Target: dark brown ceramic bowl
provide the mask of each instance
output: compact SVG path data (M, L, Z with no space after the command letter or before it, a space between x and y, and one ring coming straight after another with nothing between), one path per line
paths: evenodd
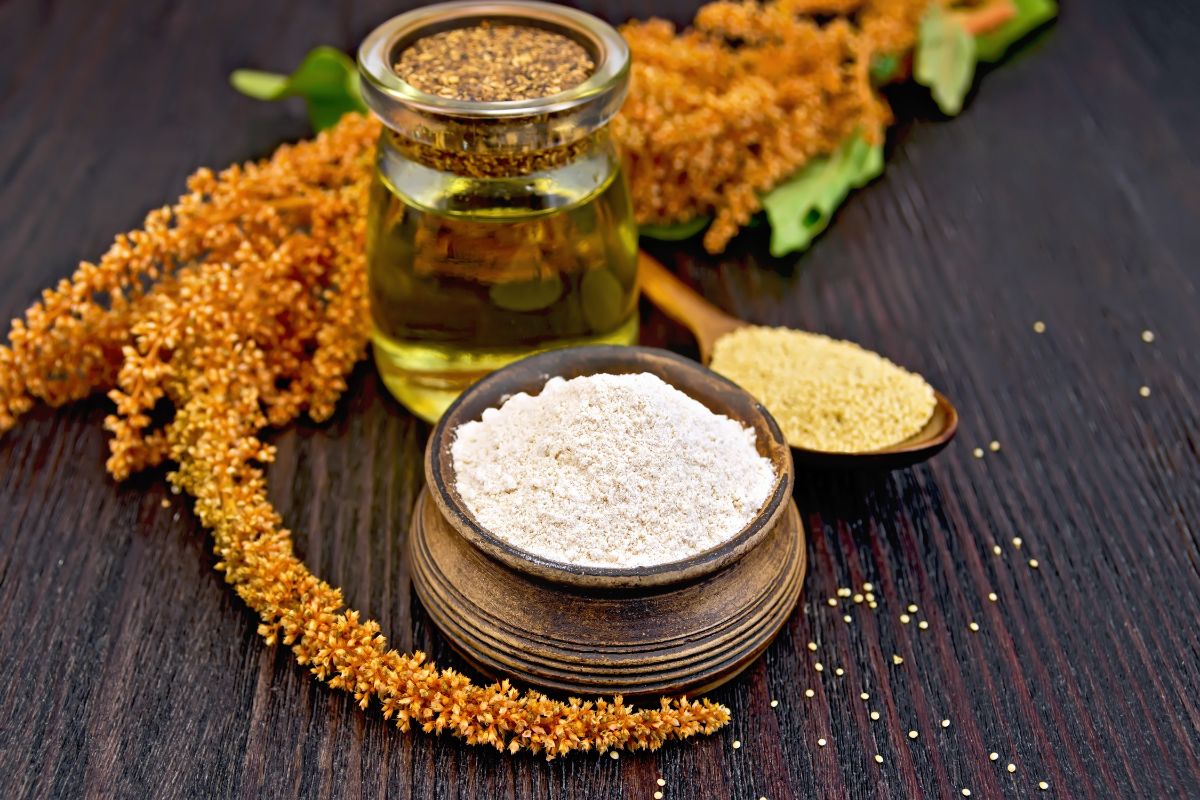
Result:
M640 347L598 346L554 350L527 358L495 372L472 386L448 409L435 427L426 454L426 476L434 502L452 526L484 553L533 577L562 582L573 586L611 588L661 585L696 578L726 566L754 547L777 522L791 496L794 479L791 451L776 423L761 404L735 384L691 360L663 350ZM479 524L457 493L451 449L455 431L461 424L480 419L484 410L501 405L507 397L523 392L536 396L551 377L571 378L599 373L620 374L649 372L694 398L715 413L725 415L755 430L758 451L771 461L777 479L769 497L757 516L740 532L725 543L680 561L645 567L615 568L588 567L556 562L514 547Z
M569 693L654 694L704 690L731 678L760 654L792 612L805 572L804 533L791 498L794 474L790 449L770 414L745 391L695 362L665 351L636 347L587 347L550 351L515 363L476 383L449 408L433 431L426 452L426 487L415 511L409 546L415 588L431 617L457 650L488 674L514 676L528 683ZM777 477L772 493L754 520L727 542L681 561L647 567L593 568L552 561L511 546L478 523L456 491L451 447L455 429L520 391L536 395L550 378L641 372L652 373L713 410L754 428L760 453L771 461Z

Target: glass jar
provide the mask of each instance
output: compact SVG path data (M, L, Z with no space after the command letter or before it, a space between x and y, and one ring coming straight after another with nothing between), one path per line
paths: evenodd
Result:
M629 74L629 50L613 27L585 13L543 2L467 2L442 3L397 16L374 30L361 45L358 58L365 101L385 125L377 153L377 171L370 199L367 244L374 358L388 391L424 420L435 421L461 391L488 372L533 352L572 344L633 344L637 337L636 230L629 193L608 125L624 100ZM481 23L532 26L569 36L585 48L595 68L583 82L564 91L536 99L491 102L463 101L422 92L400 78L394 67L404 49L423 36Z

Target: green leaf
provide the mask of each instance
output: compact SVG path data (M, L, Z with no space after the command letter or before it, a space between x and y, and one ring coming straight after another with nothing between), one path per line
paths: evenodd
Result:
M761 198L771 229L771 255L778 257L807 248L815 237L825 229L836 210L853 189L863 187L883 171L883 144L872 145L858 132L849 137L831 156L814 159L791 178L777 186Z
M231 83L237 91L252 98L265 101L272 101L280 99L286 95L289 84L288 76L279 74L246 69L234 70L230 77Z
M356 66L348 56L335 48L320 46L309 52L298 68L289 76L251 70L237 70L231 76L231 82L237 91L260 100L276 100L296 96L304 98L312 127L318 132L335 124L345 112L367 110L361 94Z
M919 83L930 88L933 98L943 113L953 116L960 112L965 98L971 86L975 68L975 39L964 26L938 4L933 4L925 14L920 24L914 57L914 79Z
M896 74L900 64L900 58L893 54L877 54L872 59L870 67L871 78L874 84L881 85L888 83Z
M1057 16L1057 3L1053 0L1013 0L1017 10L1015 16L996 30L976 38L977 58L983 61L994 62L1002 58L1010 46Z
M707 216L699 216L681 223L665 224L649 224L639 226L639 235L647 238L665 241L681 241L692 237L700 233L709 225L711 218Z

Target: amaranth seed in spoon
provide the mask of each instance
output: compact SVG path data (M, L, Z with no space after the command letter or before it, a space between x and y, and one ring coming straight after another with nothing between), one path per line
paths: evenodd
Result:
M921 431L932 416L937 401L932 388L921 376L907 371L883 357L853 343L792 329L749 326L721 336L714 345L711 367L755 396L773 415L791 446L826 452L866 452L894 445Z

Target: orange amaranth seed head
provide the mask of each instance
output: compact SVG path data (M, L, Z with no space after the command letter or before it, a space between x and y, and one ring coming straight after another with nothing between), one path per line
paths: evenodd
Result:
M613 700L559 702L536 692L520 692L505 682L480 687L452 670L439 670L420 653L405 655L389 649L378 624L345 607L341 591L314 576L294 553L290 533L267 498L263 464L274 459L274 449L258 437L263 427L286 424L301 414L326 419L346 386L345 376L365 351L364 209L378 124L356 114L311 141L281 148L267 161L231 167L218 175L201 169L189 181L189 191L175 206L150 212L143 229L119 237L97 265L85 263L13 324L9 347L0 347L0 429L8 429L36 398L55 405L105 389L117 407L105 425L113 433L108 469L117 478L169 460L178 466L167 476L175 489L193 495L199 521L213 533L219 569L261 619L259 631L268 644L283 643L320 679L352 693L364 708L374 697L385 715L401 727L451 733L471 743L556 756L574 750L654 749L668 739L713 732L728 722L729 710L712 702L665 698L655 707L637 709ZM175 414L162 427L151 427L151 410L165 399Z

